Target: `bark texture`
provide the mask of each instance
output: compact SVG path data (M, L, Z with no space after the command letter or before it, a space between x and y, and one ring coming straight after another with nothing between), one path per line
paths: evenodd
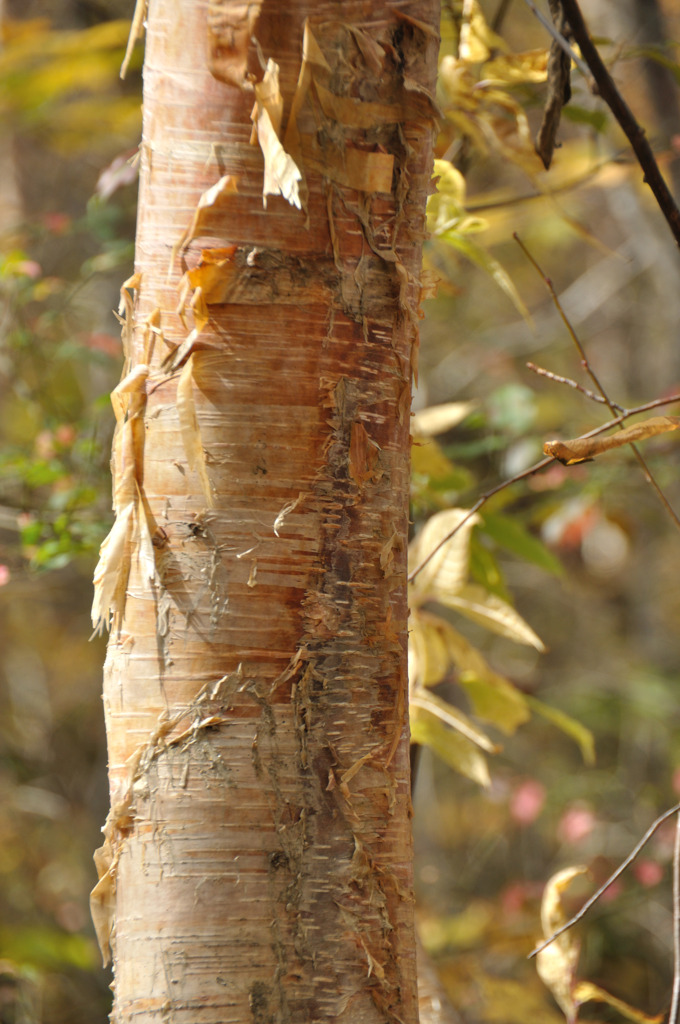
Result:
M126 383L118 397L119 429L114 449L114 485L134 499L122 545L128 567L118 594L105 669L104 698L109 747L111 800L93 903L104 950L109 936L115 971L113 1020L185 1024L243 1022L412 1022L417 1020L413 923L406 667L406 546L409 476L409 405L417 326L425 200L430 187L439 1L206 3L201 0L152 0L148 11L141 183L135 276L126 292ZM271 195L262 207L263 156L251 139L252 82L263 77L257 49L280 66L285 128L300 75L305 18L319 53L295 118L304 210ZM197 220L198 236L186 236L202 194L226 175L237 182ZM372 192L361 177L368 155L383 167L393 157L389 191ZM195 291L205 263L218 261L219 291Z

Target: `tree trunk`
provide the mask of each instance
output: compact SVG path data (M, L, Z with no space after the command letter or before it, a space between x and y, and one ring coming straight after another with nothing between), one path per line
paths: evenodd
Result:
M112 807L97 860L100 876L92 901L100 942L115 964L114 1022L412 1022L417 1020L406 692L406 548L409 481L409 413L426 196L430 187L439 0L354 2L151 0L148 13L136 274L123 291L126 371L113 400L119 422L113 449L115 526L104 544L96 576L95 623L111 627L104 682ZM276 71L264 75L260 55L279 64L285 135L277 127ZM282 190L263 206L263 176L271 191Z

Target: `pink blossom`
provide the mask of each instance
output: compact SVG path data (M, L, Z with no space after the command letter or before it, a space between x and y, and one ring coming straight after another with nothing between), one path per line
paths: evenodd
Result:
M564 843L577 844L591 833L596 823L595 815L591 809L582 805L574 805L565 811L557 827L558 836Z
M538 780L528 779L519 784L512 795L510 802L510 814L513 820L521 825L529 825L538 817L542 810L546 799L546 789Z
M657 861L646 858L637 862L633 868L634 875L640 884L646 887L651 887L660 883L663 877L663 868Z

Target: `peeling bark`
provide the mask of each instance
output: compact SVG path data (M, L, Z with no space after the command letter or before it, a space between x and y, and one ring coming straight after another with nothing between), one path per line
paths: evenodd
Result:
M99 575L116 570L104 688L112 803L92 902L101 945L115 962L114 1022L412 1022L417 1020L413 919L406 669L406 545L409 479L409 405L416 346L425 199L430 187L438 2L244 3L151 0L148 14L141 186L134 289L124 330L127 364L117 403L119 426L113 455L120 563L103 551ZM279 197L262 200L263 156L251 142L253 94L263 75L252 38L279 65L284 122L302 175L303 212ZM382 167L391 159L390 192L370 193L358 174ZM307 44L318 49L300 94L304 18L309 17ZM226 175L237 184L217 202L198 203ZM231 8L248 32L226 33Z

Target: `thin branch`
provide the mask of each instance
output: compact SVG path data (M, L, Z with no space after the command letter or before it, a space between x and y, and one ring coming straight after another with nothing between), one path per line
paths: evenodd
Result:
M562 306L551 279L545 273L537 261L529 251L515 231L512 236L528 260L542 279L563 322L581 358L581 365L593 382L611 412L615 415L615 409L598 378L590 365L584 349L573 327Z
M408 576L408 583L413 582L418 575L441 548L448 543L469 519L476 514L491 497L506 488L518 482L535 474L555 461L552 457L547 457L529 468L502 482L480 496L464 517L456 525L433 549Z
M669 1015L668 1024L677 1024L679 1002L680 1004L680 814L676 820L676 827L673 860L673 936L674 966L671 1009Z
M533 465L527 469L500 483L481 495L469 510L464 518L448 533L442 539L436 546L408 576L408 582L412 583L433 557L445 544L449 542L469 519L482 508L487 501L496 494L522 480L532 476L556 461L553 457L548 457ZM605 432L622 423L628 418L640 413L664 406L680 402L680 393L676 393L668 397L657 399L629 409L625 409L611 420L581 435L583 439L593 437Z
M611 412L615 415L620 406L612 402L591 365L584 349L560 302L552 282L515 232L513 236L527 258L543 280L552 298L554 304L580 356L582 366L596 387ZM652 487L661 503L679 530L680 528L680 519L672 507L652 473L637 446L631 443L630 447L647 481Z
M561 0L563 10L574 38L595 81L598 93L612 112L631 144L644 175L643 179L650 187L675 239L680 247L680 211L662 175L644 131L618 90L590 37L580 9L576 0Z
M529 361L525 364L529 370L552 381L566 385L578 391L591 400L598 403L607 404L605 398L580 384L575 380L556 374ZM622 412L624 408L613 402L618 410Z
M603 894L620 876L627 867L631 864L648 841L665 821L680 811L680 802L665 812L654 821L630 853L613 873L583 905L576 914L550 936L532 950L527 959L533 958L566 931L582 919L590 908L598 901Z
M618 415L606 423L580 436L586 438L598 435L622 423L627 419L635 415L660 407L680 402L680 392L673 395L651 401L629 409L625 409Z

